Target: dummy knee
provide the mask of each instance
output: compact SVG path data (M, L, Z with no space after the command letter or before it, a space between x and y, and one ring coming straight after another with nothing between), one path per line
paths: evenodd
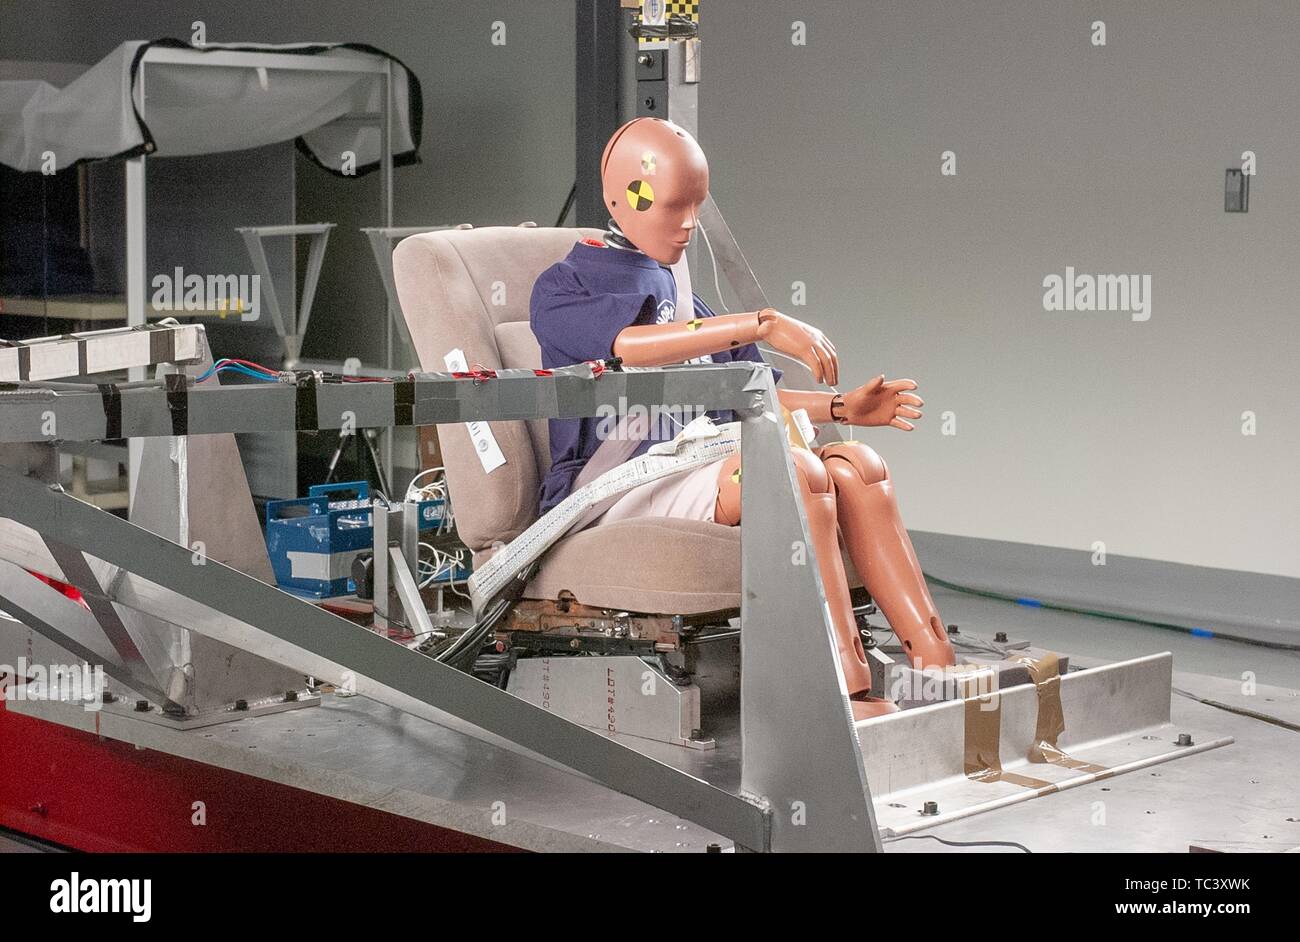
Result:
M718 477L718 494L715 504L714 521L729 526L740 524L741 508L739 477L740 460L739 455L734 455L723 464ZM833 494L833 486L826 467L816 455L805 449L791 449L791 455L794 462L796 474L802 493L817 494Z
M809 493L818 494L830 492L832 488L828 469L817 455L806 449L793 447L790 451L795 467L796 475L803 489Z
M884 461L873 449L861 442L839 442L827 446L821 449L821 456L826 470L836 485L862 483L869 485L880 483L889 479L888 469Z

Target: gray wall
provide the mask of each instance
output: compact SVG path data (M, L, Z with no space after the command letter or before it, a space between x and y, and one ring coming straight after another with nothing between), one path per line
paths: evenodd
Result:
M710 0L705 5L701 138L711 158L714 192L775 303L828 329L858 382L880 371L919 380L928 414L915 434L875 430L865 435L890 461L909 525L920 530L1080 549L1102 540L1111 554L1300 577L1300 498L1294 485L1300 446L1296 263L1300 170L1295 94L1300 86L1300 7L1290 0L1227 4L1206 0L1070 3L1011 0L981 3ZM520 2L194 2L178 12L162 1L114 5L48 0L0 5L0 58L96 59L123 38L186 33L193 18L207 21L210 40L353 40L373 43L403 58L424 80L425 164L398 171L397 223L552 221L572 181L573 5L567 0ZM333 181L300 164L298 217L340 221L307 353L374 358L380 294L364 245L349 230L372 221L376 181ZM1069 265L1081 272L1150 274L1154 314L1145 324L1116 313L1045 313L1041 279ZM1248 148L1259 154L1248 215L1222 213L1223 172ZM807 283L808 307L789 307L791 282ZM489 23L507 22L507 46L489 45ZM940 153L957 152L957 177L940 176ZM1094 19L1107 23L1107 46L1088 43ZM808 46L790 44L791 21L807 24ZM1258 435L1241 435L1241 414L1257 413ZM944 411L956 413L957 435L939 434Z
M1255 2L1044 3L1039 0L774 3L708 3L700 132L711 161L713 191L775 304L789 304L791 282L807 282L809 318L828 330L858 382L880 372L917 378L928 404L923 424L910 436L884 429L864 435L891 463L909 526L916 529L1085 550L1103 540L1109 553L1300 577L1300 381L1297 377L1300 223L1300 133L1295 100L1300 84L1300 6L1290 0ZM1067 266L1091 273L1149 273L1153 278L1153 317L1135 324L1125 314L1044 312L1042 278ZM1248 148L1259 154L1248 215L1223 213L1223 172ZM807 23L808 46L791 46L790 23L797 17ZM1089 45L1090 23L1106 21L1108 46ZM940 176L940 153L957 152L958 176ZM957 436L940 435L940 413L956 412ZM1241 414L1258 415L1258 435L1241 435Z

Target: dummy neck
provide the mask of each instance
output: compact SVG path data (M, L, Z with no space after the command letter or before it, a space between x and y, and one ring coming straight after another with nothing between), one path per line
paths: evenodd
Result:
M611 218L608 222L608 230L603 237L605 246L628 251L641 252L623 233L615 221Z

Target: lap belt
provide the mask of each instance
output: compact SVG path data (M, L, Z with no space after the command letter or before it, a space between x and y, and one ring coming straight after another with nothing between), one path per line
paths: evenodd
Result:
M468 583L475 615L479 616L516 575L536 560L563 535L578 526L592 521L609 507L617 497L636 486L728 457L740 449L740 423L734 421L717 427L707 415L691 421L672 441L655 444L644 454L604 472L591 482L578 488L475 571Z

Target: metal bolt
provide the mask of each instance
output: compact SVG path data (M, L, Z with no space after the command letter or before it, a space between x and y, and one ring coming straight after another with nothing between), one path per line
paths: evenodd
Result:
M149 712L150 708L150 703L146 700L136 700L134 708L135 712Z
M248 711L248 704L246 699L239 699L235 701L234 708L237 711Z
M652 96L648 96L644 101L645 108L650 111L654 111L656 108L656 99Z
M638 58L638 62L644 66L651 66L654 62L654 57L649 53L642 53Z
M935 816L939 814L939 807L936 801L925 801L921 813L921 814L927 816Z
M949 624L946 626L946 630L949 635L959 634L959 625L955 624Z
M103 690L101 697L101 701L106 704L113 703L117 698L113 693L107 690Z
M721 853L722 851L721 845L717 843L709 843L706 848L706 853Z
M995 633L994 641L997 643L1007 643L1008 639L1006 632L999 631Z
M299 696L297 690L287 690L284 695L284 702L296 702Z
M48 815L48 807L43 803L38 803L30 807L31 812L44 816Z
M1191 735L1186 733L1180 733L1177 738L1176 745L1182 747L1192 746L1194 743Z

